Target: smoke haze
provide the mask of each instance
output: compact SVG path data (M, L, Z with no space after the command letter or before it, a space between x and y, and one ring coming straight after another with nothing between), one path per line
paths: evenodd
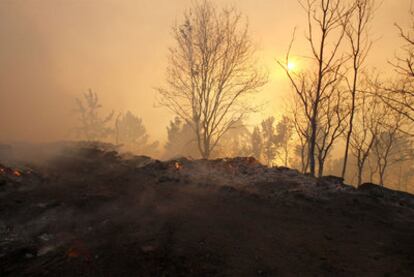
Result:
M191 4L191 0L159 0L155 1L143 0L82 0L42 0L11 1L5 0L0 2L0 111L1 141L27 141L40 142L66 139L74 122L74 99L90 88L98 93L105 112L129 110L142 117L152 139L165 141L167 123L174 116L163 109L156 106L156 88L163 84L168 48L173 42L171 38L171 26L180 19L183 11ZM249 17L250 29L253 39L258 45L262 65L268 69L270 77L269 83L255 100L259 103L265 103L262 110L251 117L251 123L256 124L269 115L280 115L284 110L283 95L289 92L289 86L285 77L276 64L276 59L284 56L294 27L298 25L298 37L302 37L306 26L303 12L294 0L243 0L235 1L219 0L218 4L233 4ZM408 24L408 14L409 0L386 0L376 15L373 32L377 40L370 56L373 63L383 69L400 45L394 23ZM297 40L295 52L299 53L302 40Z

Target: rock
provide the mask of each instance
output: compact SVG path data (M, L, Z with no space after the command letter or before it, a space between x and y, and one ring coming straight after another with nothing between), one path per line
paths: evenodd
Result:
M25 257L29 259L34 257L34 255L30 253L26 253L25 256Z
M39 238L44 241L48 241L52 239L53 237L54 236L45 233L41 235L40 234Z
M37 255L38 256L42 256L47 254L53 251L54 249L55 251L55 247L51 245L47 245L42 247L38 250Z

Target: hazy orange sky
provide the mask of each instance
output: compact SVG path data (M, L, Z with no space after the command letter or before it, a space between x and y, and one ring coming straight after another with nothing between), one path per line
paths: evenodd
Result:
M49 141L65 138L73 121L74 98L90 88L98 93L105 110L125 111L130 110L143 118L149 132L154 139L164 140L166 134L166 126L173 115L162 108L156 107L156 92L154 88L162 85L168 46L172 44L170 33L171 27L180 17L184 9L191 4L191 0L0 0L0 141L19 140ZM289 88L286 80L276 64L275 60L283 57L290 40L293 27L298 26L297 37L305 34L305 15L295 0L216 0L217 4L234 4L249 18L251 35L257 43L262 64L270 70L270 81L256 101L265 103L263 111L252 117L252 124L269 115L277 115L283 112L284 100ZM404 26L409 24L408 12L410 7L410 0L385 0L376 15L372 30L376 42L371 52L370 63L382 70L387 70L387 60L391 59L401 43L393 23L397 22ZM305 46L299 38L293 53L300 53Z

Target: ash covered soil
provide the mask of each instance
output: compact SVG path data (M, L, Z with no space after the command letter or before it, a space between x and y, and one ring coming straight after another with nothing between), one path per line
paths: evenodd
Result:
M0 166L0 276L285 276L414 276L414 197L408 194L382 189L373 185L366 185L358 189L344 185L336 178L312 178L285 168L266 168L250 157L209 161L192 161L184 159L162 162L145 157L127 156L98 147L71 146L48 163L28 166Z

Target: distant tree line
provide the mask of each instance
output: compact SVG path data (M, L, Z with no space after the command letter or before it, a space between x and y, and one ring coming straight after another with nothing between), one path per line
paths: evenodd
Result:
M99 102L99 98L97 93L90 90L85 93L80 98L76 98L76 107L75 112L78 117L78 126L73 129L75 136L79 138L90 142L95 141L108 141L113 143L121 149L139 153L143 155L148 154L153 155L157 153L159 143L157 141L153 142L149 142L149 136L141 118L129 111L125 113L119 113L114 121L114 111L105 116L100 113L102 106Z

